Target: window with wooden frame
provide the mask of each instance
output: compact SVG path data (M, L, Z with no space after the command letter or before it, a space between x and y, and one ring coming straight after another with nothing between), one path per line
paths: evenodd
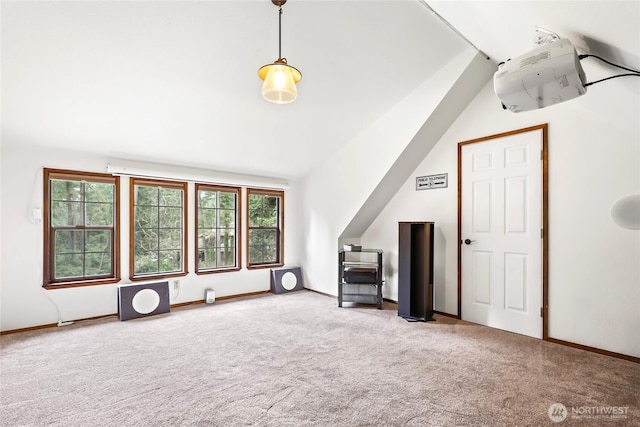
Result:
M48 289L114 283L120 281L118 264L120 259L119 238L119 177L105 174L51 169L44 169L44 213L43 217L44 237L44 253L43 286Z
M132 281L152 278L181 276L187 274L187 182L166 181L137 178L130 178L130 273Z
M195 190L197 199L196 206L196 234L195 238L196 246L196 273L200 274L230 271L236 271L241 268L240 257L240 188L200 184L196 183Z
M283 266L284 219L284 191L247 188L246 214L248 223L247 246L248 268L266 268Z

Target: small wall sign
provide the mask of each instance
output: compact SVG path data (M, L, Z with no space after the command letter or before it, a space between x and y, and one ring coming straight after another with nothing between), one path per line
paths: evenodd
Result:
M448 184L448 172L443 174L431 175L419 177L416 178L416 190L434 189L441 188L447 188Z

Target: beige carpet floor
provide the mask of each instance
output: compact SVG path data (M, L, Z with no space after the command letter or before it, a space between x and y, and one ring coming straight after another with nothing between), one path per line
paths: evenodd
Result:
M114 316L61 327L0 336L0 425L5 426L488 426L599 425L618 426L640 425L640 365L631 362L442 317L430 323L409 323L397 316L396 305L386 303L382 311L366 305L338 308L336 299L305 290L283 295L267 294L175 309L169 314L122 322ZM565 406L564 420L555 424L549 415L550 406L557 421L562 414L557 403Z

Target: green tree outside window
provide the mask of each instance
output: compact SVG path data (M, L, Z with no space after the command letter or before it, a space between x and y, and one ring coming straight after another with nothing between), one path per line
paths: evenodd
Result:
M133 244L133 277L165 274L170 273L180 273L184 271L184 210L185 188L181 183L179 186L155 184L148 181L136 183L134 178L133 183L133 230L132 234Z
M118 251L116 223L118 178L102 174L45 169L44 174L48 190L45 194L45 203L48 207L48 216L44 219L45 235L45 247L44 286L61 285L77 285L106 283L112 283L117 280L116 264Z
M238 201L239 189L201 185L196 185L197 193L197 247L198 251L197 266L197 271L200 272L234 268L239 267L237 256L237 244L239 224L238 217Z
M248 189L248 260L249 266L269 265L282 264L282 209L284 196L284 192L274 191Z

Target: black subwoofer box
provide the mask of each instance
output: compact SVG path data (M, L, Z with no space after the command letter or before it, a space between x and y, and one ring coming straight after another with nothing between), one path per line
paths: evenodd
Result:
M286 293L296 291L303 289L303 281L300 267L293 267L289 268L271 269L271 292L277 294Z
M118 313L120 321L155 315L170 312L169 282L161 282L141 284L127 284L118 286Z

